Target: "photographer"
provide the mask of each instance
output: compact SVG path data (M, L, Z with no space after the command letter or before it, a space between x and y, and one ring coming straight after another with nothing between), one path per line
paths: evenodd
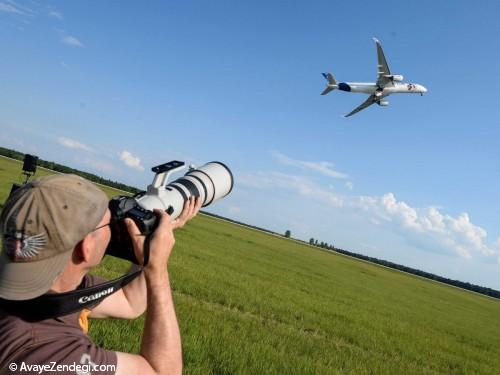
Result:
M46 365L94 365L88 372L73 371L77 374L180 374L182 370L182 358L180 334L174 308L167 265L175 241L173 231L181 227L198 213L202 203L200 198L187 200L180 216L174 222L166 212L155 211L159 218L159 225L148 241L150 252L149 261L140 276L96 305L75 313L55 318L31 321L0 310L0 374L19 373L21 366ZM8 199L0 217L0 224L3 246L0 256L0 298L14 301L29 300L48 293L62 293L99 284L104 280L87 273L101 262L111 238L110 220L111 216L106 195L92 183L75 175L57 175L41 178L23 186ZM146 317L139 355L105 350L96 346L87 335L87 317L135 319L146 310ZM144 256L145 239L132 219L124 219L137 259L142 260ZM105 371L101 365L109 365Z

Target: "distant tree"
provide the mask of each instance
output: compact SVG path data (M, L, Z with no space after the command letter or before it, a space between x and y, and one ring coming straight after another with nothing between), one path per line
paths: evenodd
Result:
M290 230L286 230L285 235L286 238L290 238L291 236L291 231Z
M310 245L314 245L314 238L310 238L309 243Z
M318 242L317 238L314 242L314 245L317 246L318 246Z

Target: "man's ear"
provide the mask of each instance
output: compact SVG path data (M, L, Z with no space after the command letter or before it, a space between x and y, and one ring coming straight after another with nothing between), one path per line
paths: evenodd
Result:
M84 262L89 262L91 258L92 244L93 241L91 235L89 234L75 246L73 253L73 260L75 264L78 264Z

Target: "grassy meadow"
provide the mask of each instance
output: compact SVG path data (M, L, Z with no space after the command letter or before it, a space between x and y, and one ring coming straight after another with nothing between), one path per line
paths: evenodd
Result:
M206 216L200 215L184 228L176 232L176 246L169 265L178 317L181 330L186 374L496 374L500 373L500 301L377 266ZM111 320L92 320L90 334L96 343L108 349L135 352L139 350L143 322L142 318L133 321ZM20 173L21 163L0 157L0 203L4 202L12 184ZM117 277L128 268L126 262L107 256L96 272L107 277ZM109 188L108 195L117 194Z

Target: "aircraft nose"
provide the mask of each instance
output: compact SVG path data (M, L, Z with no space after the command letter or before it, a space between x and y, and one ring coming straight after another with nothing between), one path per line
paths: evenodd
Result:
M427 93L428 89L421 85L420 86L421 92L423 93Z

